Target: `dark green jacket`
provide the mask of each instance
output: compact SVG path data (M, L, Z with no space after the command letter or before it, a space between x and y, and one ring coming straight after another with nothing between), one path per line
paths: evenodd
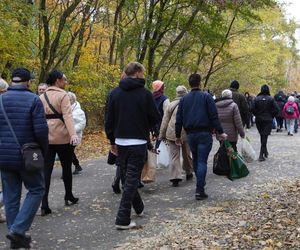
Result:
M232 98L233 100L237 105L239 109L242 120L244 125L247 123L248 116L249 112L249 110L248 106L247 101L244 95L237 90L233 88L230 88L230 89L232 92Z

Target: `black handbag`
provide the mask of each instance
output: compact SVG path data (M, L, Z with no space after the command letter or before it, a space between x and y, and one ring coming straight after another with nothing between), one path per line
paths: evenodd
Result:
M34 142L28 143L23 144L22 146L20 145L15 133L8 118L4 108L2 99L2 95L0 95L0 104L2 112L7 123L16 142L21 152L23 160L23 163L25 171L31 172L35 172L43 169L44 167L44 159L41 148L38 143Z
M227 153L227 150L223 142L222 142L217 152L214 156L213 161L213 173L217 175L219 175L228 176L230 173L230 164L229 157Z

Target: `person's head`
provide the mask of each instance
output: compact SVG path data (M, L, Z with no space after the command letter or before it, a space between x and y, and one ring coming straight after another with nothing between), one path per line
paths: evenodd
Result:
M152 90L155 92L159 91L163 91L164 89L164 82L161 81L161 80L157 80L153 82L152 85Z
M54 70L50 72L48 76L47 81L46 80L47 85L52 86L59 87L57 88L65 89L65 87L67 83L67 79L65 75L61 71L57 70Z
M46 90L48 87L49 86L45 83L40 83L38 86L37 92L39 96L43 94Z
M246 98L250 97L250 96L249 92L245 92L245 96Z
M0 78L0 94L1 94L7 91L7 88L10 86L8 84L4 79Z
M12 85L23 85L29 88L29 85L31 81L31 74L29 70L21 67L22 68L17 68L12 72L11 79Z
M233 80L230 85L230 88L238 90L240 85L238 81L237 80Z
M143 65L141 63L137 62L131 62L127 64L124 70L124 74L125 73L127 77L134 78L140 78L144 79L145 78L144 73L145 75L145 69Z
M295 98L293 96L289 96L288 99L289 102L295 102Z
M223 90L221 95L223 99L224 98L228 99L232 98L232 91L228 89L224 89L226 90Z
M187 94L188 92L186 87L182 85L180 85L176 87L176 97L181 97Z
M76 101L77 99L75 93L69 91L68 94L70 101L71 105L73 105Z
M270 90L268 85L265 84L261 86L261 92L259 92L263 95L270 95Z
M200 74L198 74L194 73L196 74L191 74L189 77L189 84L191 88L199 88L200 86L201 78Z

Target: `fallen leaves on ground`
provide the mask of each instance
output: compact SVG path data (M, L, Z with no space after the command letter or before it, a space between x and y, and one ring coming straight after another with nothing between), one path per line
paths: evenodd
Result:
M77 157L81 160L86 160L95 159L107 154L109 150L109 143L104 132L102 131L95 132L91 131L86 131L83 136L82 143L78 146L76 148L76 153Z
M163 229L160 234L154 237L146 238L137 236L129 238L127 243L115 247L118 249L155 249L163 250L176 249L261 249L265 250L282 249L300 249L300 180L275 182L273 189L256 196L245 199L221 202L213 202L204 204L200 207L178 211L178 216L177 220L163 222ZM151 227L159 226L153 224L148 226Z

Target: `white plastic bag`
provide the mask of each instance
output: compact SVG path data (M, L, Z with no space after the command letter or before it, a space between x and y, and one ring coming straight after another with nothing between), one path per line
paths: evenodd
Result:
M159 148L158 147L159 153L157 157L157 163L158 167L163 167L167 168L169 165L170 160L169 157L169 146L167 145L163 142L161 142Z
M242 143L241 152L242 156L246 162L250 163L256 160L256 153L251 144L249 138L246 137L245 139L242 139Z

